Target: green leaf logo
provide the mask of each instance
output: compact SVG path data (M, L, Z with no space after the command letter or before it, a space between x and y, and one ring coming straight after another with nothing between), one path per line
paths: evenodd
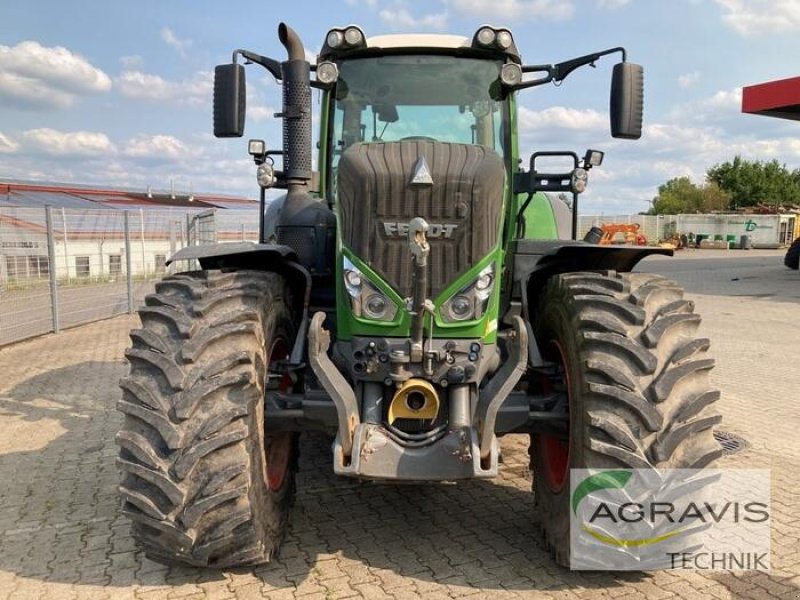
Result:
M577 508L585 497L596 491L607 489L623 489L632 477L632 471L618 470L620 471L606 471L592 475L583 480L574 490L571 502L573 513L577 517ZM649 538L633 539L625 539L603 534L586 523L582 523L581 529L602 543L620 548L632 548L653 545L675 536L683 532L684 528L678 529L663 535Z
M606 471L592 475L582 481L575 489L572 498L572 507L573 513L577 516L577 508L582 500L588 495L596 491L604 489L623 489L633 475L631 471L621 471Z

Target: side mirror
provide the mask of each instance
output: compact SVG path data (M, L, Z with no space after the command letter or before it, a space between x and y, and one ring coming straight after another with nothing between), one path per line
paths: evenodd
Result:
M397 109L395 105L387 104L380 104L376 103L373 108L379 121L383 123L394 123L398 121L399 117Z
M214 136L218 138L240 137L244 134L246 87L244 66L236 63L215 66L213 101L213 122Z
M637 139L641 138L643 115L643 66L626 62L615 64L613 69L610 98L610 120L611 134L614 138L631 139Z

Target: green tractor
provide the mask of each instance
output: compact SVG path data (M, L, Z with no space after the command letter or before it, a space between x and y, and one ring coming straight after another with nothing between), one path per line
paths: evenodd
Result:
M283 85L283 149L271 150L260 140L249 141L262 193L260 241L186 247L170 261L197 260L202 270L165 276L139 312L142 327L131 331L130 374L121 381L124 424L118 435L123 511L132 521L135 541L156 561L222 568L266 563L279 549L294 498L299 432L315 430L333 434L333 472L361 480L419 482L496 477L501 460L498 436L528 433L536 499L545 542L561 565L569 560L569 474L571 468L705 467L722 453L712 434L719 392L709 386L709 340L697 337L699 319L680 287L660 276L629 272L645 255L672 253L658 248L603 246L577 238L577 200L603 153L537 152L521 170L516 96L522 89L562 81L575 70L610 54L621 54L611 78L610 118L613 137L636 139L642 134L643 68L625 61L625 49L615 48L555 64L524 65L509 29L482 26L471 38L446 35L367 36L355 25L329 30L315 66L308 64L299 35L282 23L277 33L289 56L281 62L241 49L214 73L214 132L217 137L243 136L245 113L245 68L239 61L262 66ZM312 87L321 91L318 171L312 170ZM265 205L265 188L284 188L287 193ZM543 161L563 161L564 167L541 170Z

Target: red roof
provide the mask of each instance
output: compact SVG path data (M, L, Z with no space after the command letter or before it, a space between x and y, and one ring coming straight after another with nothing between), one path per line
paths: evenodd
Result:
M49 205L77 208L89 208L93 205L99 208L138 208L143 207L162 208L166 207L203 208L251 208L259 206L257 201L247 198L217 194L191 193L183 192L174 194L167 191L135 190L73 184L55 184L6 180L0 182L0 205L27 206Z
M796 77L743 87L742 106L742 112L795 120L800 120L800 77Z

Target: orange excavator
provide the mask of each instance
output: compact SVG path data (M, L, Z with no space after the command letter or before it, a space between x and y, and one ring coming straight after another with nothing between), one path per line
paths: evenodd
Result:
M623 243L629 245L637 245L642 246L647 245L647 240L645 236L639 233L640 226L637 222L632 224L605 224L601 226L602 232L602 237L598 243L601 245L609 245ZM620 233L624 235L624 242L615 240L616 236Z

